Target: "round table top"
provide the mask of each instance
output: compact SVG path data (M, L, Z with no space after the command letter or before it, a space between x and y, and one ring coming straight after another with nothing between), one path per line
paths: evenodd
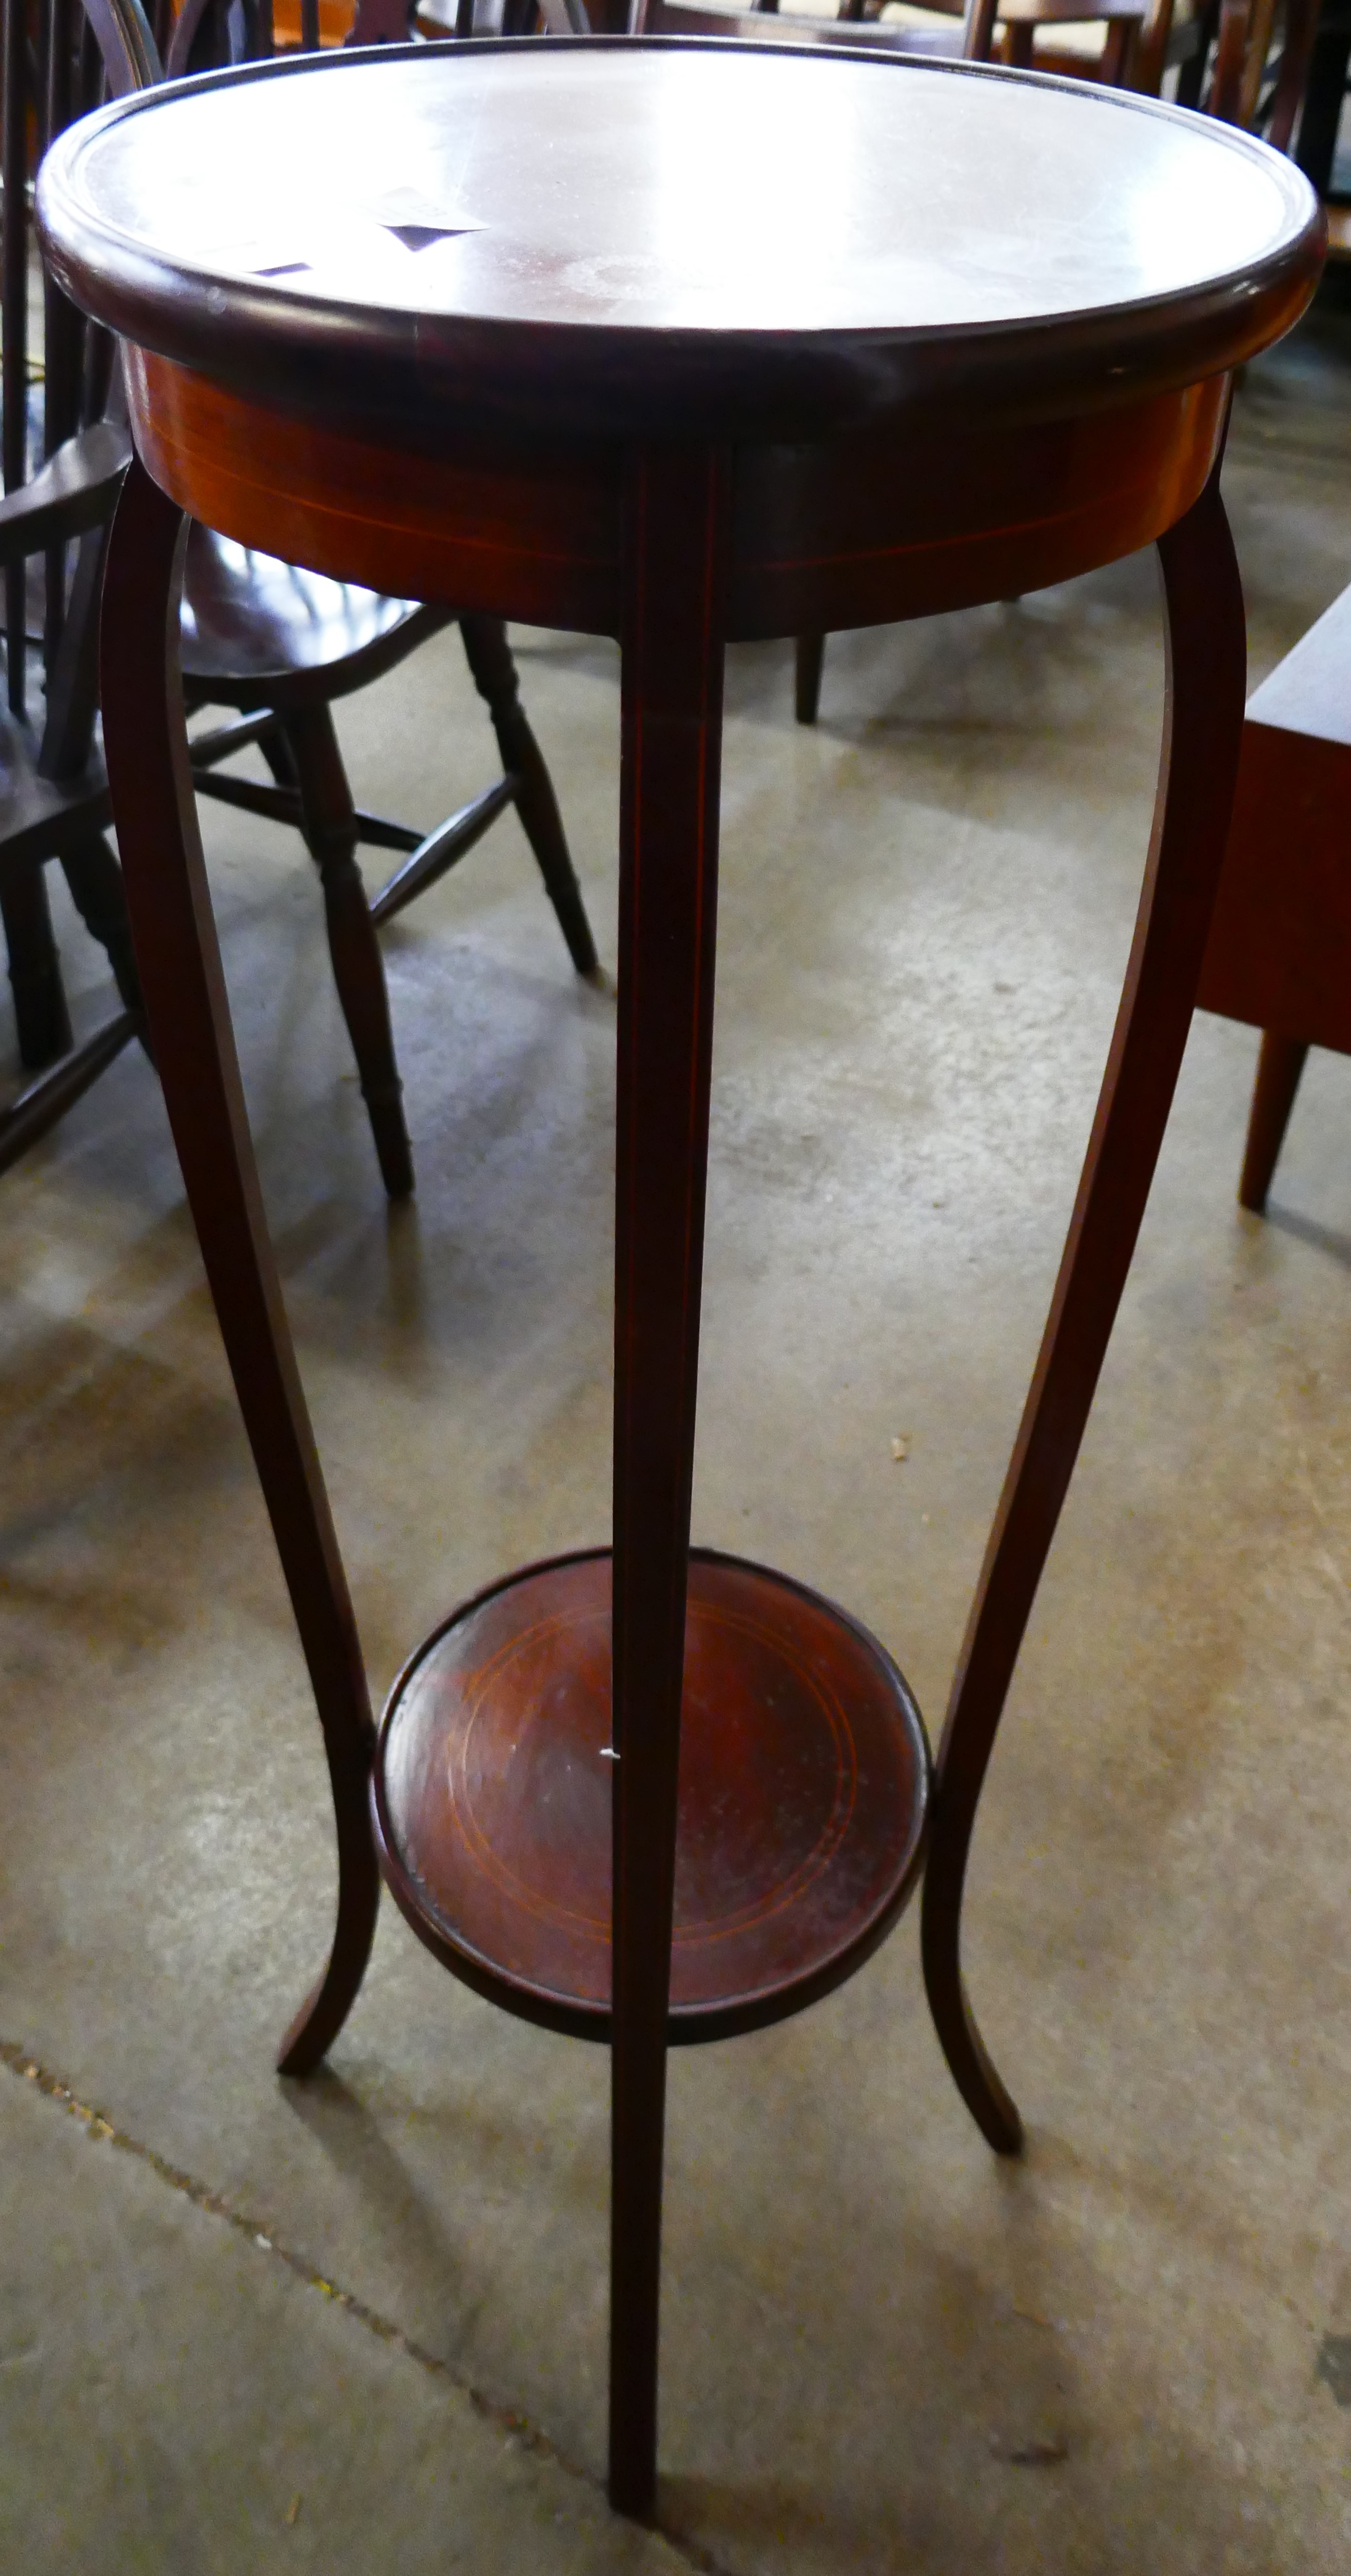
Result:
M812 49L621 39L392 48L273 62L123 99L62 135L42 167L38 220L57 275L77 302L131 339L265 399L337 401L352 411L471 417L596 433L796 434L876 418L917 403L989 400L1025 417L1177 387L1234 364L1283 330L1303 303L1321 253L1321 218L1310 187L1290 163L1233 129L1117 91L1030 74Z

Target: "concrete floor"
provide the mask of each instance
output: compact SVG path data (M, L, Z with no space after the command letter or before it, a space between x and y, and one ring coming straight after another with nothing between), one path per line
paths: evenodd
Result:
M332 1906L330 1831L318 1734L151 1073L129 1056L4 1188L0 1339L5 1861L0 1992L0 2564L18 2569L721 2569L728 2574L1344 2570L1351 2555L1351 2003L1346 1862L1351 1065L1313 1062L1265 1224L1233 1201L1255 1039L1198 1021L1138 1260L991 1774L972 1876L968 1955L976 2007L1031 2127L1020 2167L992 2158L955 2097L925 2016L913 1917L847 1990L778 2031L677 2058L671 2088L659 2533L613 2523L602 2505L607 2119L605 2058L504 2019L445 1978L386 1907L367 1984L325 2074L300 2088L271 2074L272 2047L324 1954ZM720 999L696 1528L834 1592L895 1648L935 1729L1057 1260L1129 938L1157 762L1161 651L1153 568L1138 560L1020 604L831 643L820 729L793 729L787 648L738 651L730 667ZM505 1566L607 1533L612 1004L574 982L513 819L388 938L389 973L420 1182L414 1208L386 1214L328 980L309 862L285 836L209 808L209 845L267 1198L376 1691L435 1617ZM1351 323L1323 314L1246 382L1227 471L1260 675L1351 576ZM426 824L490 773L490 745L452 636L342 715L360 794ZM521 666L608 960L614 945L617 657L603 644L521 635Z

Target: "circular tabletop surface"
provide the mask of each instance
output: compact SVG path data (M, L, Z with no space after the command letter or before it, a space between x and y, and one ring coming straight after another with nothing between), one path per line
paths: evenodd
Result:
M1023 409L1165 389L1217 372L1279 333L1301 306L1322 245L1315 197L1294 166L1232 129L1116 91L983 67L724 44L575 40L382 49L261 65L122 100L63 135L43 165L39 218L58 275L79 302L129 337L225 380L292 397L319 373L360 412L379 397L428 409L567 415L582 429L828 427L983 383Z

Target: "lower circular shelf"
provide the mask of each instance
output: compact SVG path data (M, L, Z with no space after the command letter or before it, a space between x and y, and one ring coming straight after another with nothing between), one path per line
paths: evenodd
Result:
M867 1630L807 1587L740 1559L699 1548L690 1552L669 2032L673 2044L727 2036L781 2019L841 1983L876 1947L898 1916L919 1874L927 1817L931 1760L921 1718L901 1671ZM392 1689L379 1730L372 1795L382 1872L420 1939L475 1990L536 2023L605 2041L610 2033L612 1804L610 1551L596 1549L523 1570L458 1609L415 1654Z

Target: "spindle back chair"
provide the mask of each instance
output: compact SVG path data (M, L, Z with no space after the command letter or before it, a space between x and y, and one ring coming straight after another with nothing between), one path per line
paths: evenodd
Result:
M21 1068L38 1076L0 1116L0 1170L6 1169L72 1104L129 1040L139 1025L139 996L117 865L105 835L112 811L96 738L95 629L106 531L131 449L123 426L103 419L112 348L42 276L31 233L31 181L45 143L98 95L100 68L75 0L53 0L34 15L22 0L6 0L0 25L2 230L0 234L0 567L3 571L4 711L0 719L0 897ZM120 1005L76 1046L53 925L46 871L53 860L61 865L77 912L109 957Z
M754 0L750 9L719 8L714 0L633 0L631 32L637 35L725 34L757 42L840 45L860 50L982 61L995 59L997 29L1003 28L1007 59L1019 67L1029 66L1038 28L1103 24L1104 50L1097 63L1087 58L1078 68L1115 86L1130 86L1135 48L1150 0L1034 0L923 0L924 18L891 21L864 16L857 0L842 7L835 18L779 11L778 0Z
M1283 41L1270 70L1277 0L1206 0L1197 20L1188 26L1178 89L1179 103L1249 130L1261 127L1276 149L1289 151L1307 79L1320 0L1283 0ZM997 16L1009 29L1009 60L1018 66L1082 73L1083 64L1031 49L1036 26L1085 20L1092 15L1074 0L984 0L990 20L973 22L982 0L966 0L965 49L969 59L989 59ZM1166 62L1184 49L1173 47L1173 0L1142 0L1136 36L1123 48L1116 44L1111 24L1097 76L1118 86L1157 91ZM826 638L815 634L797 639L795 662L795 710L798 723L810 725L817 721ZM635 0L636 9L671 26L688 15L681 0ZM886 28L845 26L835 23L832 36L882 34ZM926 0L926 6L956 8L959 0ZM805 22L795 16L782 22L795 30Z
M380 595L309 573L193 527L185 567L181 662L188 711L223 706L235 720L192 738L192 771L198 792L300 830L320 873L331 961L386 1189L395 1198L410 1194L414 1179L377 930L464 857L509 805L518 812L577 973L594 978L599 964L549 775L520 701L517 676L502 621ZM422 642L457 622L474 686L489 710L504 774L429 833L354 805L331 712L333 703L396 668ZM171 69L200 69L274 45L271 0L188 0L168 39ZM81 0L112 93L122 96L164 77L158 46L139 0ZM404 863L369 901L355 856L360 843L400 852ZM269 784L223 771L221 764L256 745L273 773ZM378 32L387 0L364 0L363 36ZM318 0L304 0L304 35L318 33Z

